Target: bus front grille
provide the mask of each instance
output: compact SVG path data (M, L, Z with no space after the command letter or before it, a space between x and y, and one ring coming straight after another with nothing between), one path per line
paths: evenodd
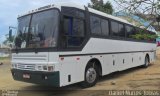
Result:
M34 71L35 69L35 64L17 64L17 69L24 70L29 70Z

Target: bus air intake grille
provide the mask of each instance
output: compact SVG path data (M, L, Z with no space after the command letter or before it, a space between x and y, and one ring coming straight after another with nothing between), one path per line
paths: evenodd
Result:
M35 64L17 64L17 69L24 70L30 70L34 71L35 69Z

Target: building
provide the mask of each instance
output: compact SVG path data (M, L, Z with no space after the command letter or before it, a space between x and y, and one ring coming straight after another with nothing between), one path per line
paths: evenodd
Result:
M8 48L0 48L0 57L9 57L10 55L10 49Z
M9 57L10 55L10 48L2 44L0 44L0 57Z

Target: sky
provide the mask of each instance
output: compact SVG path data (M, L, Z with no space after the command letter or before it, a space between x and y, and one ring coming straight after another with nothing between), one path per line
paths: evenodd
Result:
M4 41L5 39L5 35L8 34L9 28L9 26L13 26L17 27L17 19L18 15L25 13L33 9L34 9L44 6L51 4L53 4L59 2L66 2L66 0L0 0L0 5L1 3L0 9L0 13L1 11L0 16L0 43ZM89 0L67 0L67 2L74 2L80 4L86 5L91 1ZM108 0L103 0L106 1ZM109 0L111 1L113 0Z

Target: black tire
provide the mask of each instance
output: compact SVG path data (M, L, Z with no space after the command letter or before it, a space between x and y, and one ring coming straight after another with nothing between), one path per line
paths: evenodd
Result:
M143 66L144 68L148 68L148 67L150 63L149 56L146 56L145 59L145 64Z
M91 62L87 66L85 71L84 78L86 79L81 83L81 85L83 88L88 88L89 87L95 86L99 78L99 71L98 71L98 66L95 64L95 62ZM89 80L89 78L94 80ZM93 72L93 76L92 76L92 72ZM92 70L91 72L90 70ZM94 72L96 73L94 74ZM90 73L89 72L90 71ZM88 77L89 76L89 78ZM91 73L91 74L90 73ZM90 75L89 74L90 74ZM95 77L94 76L95 76Z

